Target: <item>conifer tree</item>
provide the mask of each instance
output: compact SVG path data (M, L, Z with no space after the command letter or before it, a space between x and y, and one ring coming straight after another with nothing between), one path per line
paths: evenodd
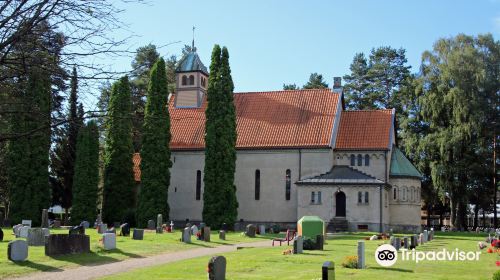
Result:
M89 121L86 126L80 128L78 136L76 153L75 170L73 181L73 205L71 209L71 221L73 225L78 225L82 221L93 221L97 214L98 185L99 181L99 133L96 121Z
M148 89L143 130L143 134L141 154L141 185L137 210L137 222L139 227L145 227L148 220L155 219L157 214L162 214L164 218L168 219L169 215L168 196L168 190L170 182L170 173L169 169L172 165L170 159L170 152L169 145L171 137L170 130L170 121L168 109L168 89L165 62L161 57L154 65L150 73L150 80Z
M106 135L104 151L104 168L103 203L102 207L103 215L103 220L108 223L117 222L131 222L135 215L130 211L135 207L134 190L135 184L133 176L133 165L132 158L134 150L133 149L132 138L131 93L128 78L125 76L113 84L108 110L108 118L106 122Z

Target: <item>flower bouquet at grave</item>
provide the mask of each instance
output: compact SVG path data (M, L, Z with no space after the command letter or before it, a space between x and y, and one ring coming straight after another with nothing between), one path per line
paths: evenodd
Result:
M495 248L500 248L500 240L498 239L493 239L491 242L491 246Z
M197 239L197 240L201 240L201 235L202 237L201 232L200 230L196 235Z
M343 267L348 268L357 268L358 261L358 257L356 256L346 256L343 261L342 264Z

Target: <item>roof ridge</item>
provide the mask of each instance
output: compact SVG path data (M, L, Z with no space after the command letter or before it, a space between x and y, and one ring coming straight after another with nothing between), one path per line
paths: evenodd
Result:
M353 110L346 110L342 112L344 113L361 112L376 112L387 111L391 111L392 113L393 109L392 108L390 109L369 109Z
M288 90L280 90L262 91L255 91L237 92L232 93L235 94L249 94L268 93L281 93L285 92L290 93L295 93L307 91L327 92L336 93L331 90L332 89L326 88L322 89L306 89Z

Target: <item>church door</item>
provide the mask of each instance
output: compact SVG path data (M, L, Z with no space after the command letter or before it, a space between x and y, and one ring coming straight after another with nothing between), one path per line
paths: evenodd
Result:
M336 193L336 217L345 217L346 215L346 198L345 193L340 191Z

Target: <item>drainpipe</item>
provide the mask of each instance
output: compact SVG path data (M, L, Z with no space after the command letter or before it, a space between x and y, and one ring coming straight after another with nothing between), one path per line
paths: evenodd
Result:
M301 180L301 157L302 159L301 153L301 149L299 148L298 152L299 150L299 180Z
M385 158L385 175L384 173L385 180L384 185L381 185L380 188L380 201L379 199L380 205L380 229L380 233L383 233L383 189L384 187L387 183L387 151L384 152Z

